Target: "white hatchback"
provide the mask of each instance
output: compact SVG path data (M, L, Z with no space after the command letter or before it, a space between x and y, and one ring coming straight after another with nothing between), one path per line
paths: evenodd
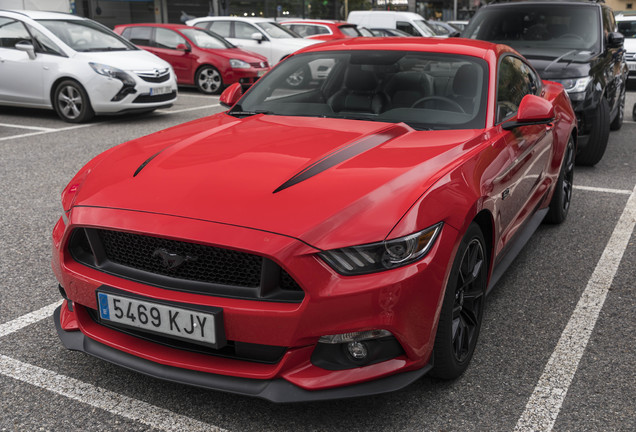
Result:
M273 66L287 56L300 49L322 41L305 39L270 19L264 18L249 18L222 16L196 18L186 21L187 25L203 28L218 34L241 48L255 52L268 58L269 64Z
M76 123L87 121L97 114L118 114L126 112L142 112L172 105L177 97L176 77L170 65L147 51L139 49L101 24L88 19L68 14L36 11L0 11L0 105L54 109L63 120Z

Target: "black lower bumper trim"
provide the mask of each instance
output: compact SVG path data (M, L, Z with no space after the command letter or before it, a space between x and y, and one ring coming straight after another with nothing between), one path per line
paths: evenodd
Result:
M419 370L401 373L377 380L349 386L330 389L311 391L305 390L283 379L265 380L250 379L206 373L163 365L122 352L95 341L86 336L80 331L74 331L68 332L62 329L60 323L60 306L55 311L53 316L58 334L66 349L80 351L123 367L157 378L173 382L237 394L262 398L276 403L304 402L348 398L373 395L395 391L405 387L418 379L431 369L430 364Z

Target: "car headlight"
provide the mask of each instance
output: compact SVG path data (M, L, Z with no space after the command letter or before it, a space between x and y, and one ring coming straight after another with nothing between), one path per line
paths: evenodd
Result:
M339 273L345 275L357 275L383 271L410 264L424 257L432 247L444 223L439 223L422 231L396 239L375 243L330 250L319 253L320 257Z
M94 71L99 74L110 78L114 78L122 81L124 85L131 86L135 86L135 81L130 75L123 71L117 68L103 64L89 62L89 64Z
M568 93L576 93L585 92L586 89L591 80L591 77L587 77L577 78L570 79L556 80L555 81L560 83Z
M235 69L243 69L252 67L250 65L250 64L244 61L237 59L230 59L230 66Z

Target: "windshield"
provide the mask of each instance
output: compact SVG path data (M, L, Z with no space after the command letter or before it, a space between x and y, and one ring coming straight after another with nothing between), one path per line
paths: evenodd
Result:
M95 22L87 20L39 20L37 21L45 27L72 49L79 52L136 50L137 48L133 45L107 28Z
M192 28L193 29L181 29L180 31L197 46L201 48L218 49L223 49L232 48L235 46L230 43L221 37L217 35L205 30Z
M487 65L484 60L467 56L416 52L382 51L342 51L298 54L284 61L257 82L229 113L238 117L260 114L352 119L396 123L404 122L416 129L472 129L485 127L487 91Z
M617 23L618 31L623 34L624 38L636 38L636 20L632 21L618 21Z
M258 22L257 25L269 36L276 39L283 38L301 38L298 35L286 28L276 23L270 22Z
M558 49L599 52L600 48L600 16L596 7L578 6L561 6L542 3L543 4L523 4L517 5L507 4L503 7L484 8L476 14L462 34L463 37L485 40L490 42L507 44L518 50L525 48Z

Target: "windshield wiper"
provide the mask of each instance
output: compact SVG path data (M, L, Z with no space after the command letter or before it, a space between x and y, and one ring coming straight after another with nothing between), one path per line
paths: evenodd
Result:
M124 47L123 48L105 47L99 47L97 48L92 48L77 50L75 51L84 52L95 52L114 51L124 51L129 49Z
M229 111L228 114L234 116L239 116L246 117L255 115L260 114L273 114L269 111L265 110L243 111L244 110L238 110L236 111Z

